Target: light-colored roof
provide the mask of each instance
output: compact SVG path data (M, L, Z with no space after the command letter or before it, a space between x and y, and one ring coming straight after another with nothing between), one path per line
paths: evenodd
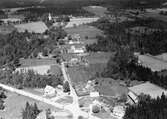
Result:
M9 22L14 22L21 21L21 19L17 18L9 18L5 19L0 19L6 23Z
M67 28L74 27L74 25L78 26L79 25L85 24L97 21L99 18L98 17L92 18L74 18L76 17L72 18L71 17L70 22L64 27Z
M128 95L129 96L134 100L132 101L136 101L137 100L137 96L135 94L131 92L129 92Z
M138 96L141 94L150 95L152 99L153 98L157 98L159 96L160 97L164 91L165 94L167 94L167 91L158 86L153 84L149 82L147 82L145 83L131 87L129 87L130 92L131 91Z
M166 62L155 57L150 55L139 55L138 57L140 64L151 69L153 71L161 71L167 69L167 62Z
M15 26L19 32L25 32L25 30L28 30L28 32L40 33L44 33L48 28L45 24L45 23L40 21L38 22L34 22L23 24L15 25Z
M24 73L30 71L28 70L33 70L34 72L40 74L41 75L45 75L49 72L47 71L50 70L51 66L49 65L43 65L39 66L35 66L25 67L20 67L16 69L16 72L23 72Z

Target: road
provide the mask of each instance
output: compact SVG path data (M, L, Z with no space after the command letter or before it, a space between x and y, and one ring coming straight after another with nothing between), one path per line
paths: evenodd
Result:
M1 87L6 90L19 94L33 99L36 100L43 102L58 108L60 109L64 109L64 106L58 103L54 102L49 99L36 95L29 92L28 92L14 88L0 83L0 87Z
M78 101L79 99L74 88L73 88L69 75L67 73L64 63L62 63L61 66L62 71L65 81L68 81L70 88L70 94L73 98L73 103L65 106L58 103L54 102L51 100L44 97L33 94L29 92L23 90L17 89L13 87L6 85L0 83L0 87L1 87L6 90L22 95L33 99L36 100L40 101L53 106L60 109L65 110L66 110L70 111L73 115L73 119L78 119L79 116L81 116L88 119L88 118L91 119L99 119L99 118L92 116L89 112L89 114L81 110L79 106L79 101Z
M82 117L88 118L88 113L85 112L81 110L79 106L78 97L75 90L72 85L72 83L68 74L67 73L64 63L63 61L61 64L61 67L65 82L66 81L68 81L70 88L70 94L73 98L73 103L70 105L68 105L64 108L67 108L69 111L70 109L73 115L73 119L78 119L79 116L84 116Z

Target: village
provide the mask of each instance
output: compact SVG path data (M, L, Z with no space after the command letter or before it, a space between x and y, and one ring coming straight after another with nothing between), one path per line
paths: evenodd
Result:
M124 119L124 115L126 114L126 109L131 105L137 105L140 101L141 95L149 95L151 99L157 99L157 97L161 97L162 94L167 95L166 89L148 80L123 80L120 78L116 79L109 77L103 77L100 73L106 68L111 57L114 57L115 52L108 52L102 51L94 52L87 49L91 45L98 44L98 36L106 37L106 34L101 30L92 25L102 19L103 21L103 17L112 23L119 23L133 21L138 18L153 17L158 14L162 17L155 17L165 22L167 17L161 14L166 14L166 8L162 8L141 10L128 10L119 16L117 17L110 14L105 7L99 6L89 6L84 8L85 9L94 13L96 15L90 16L78 16L68 15L56 16L49 12L46 14L44 19L39 17L36 20L28 19L21 15L15 15L18 10L22 10L24 8L2 9L9 16L0 19L0 34L6 35L12 33L23 33L26 38L26 42L32 42L33 40L42 39L41 42L46 42L46 44L39 48L34 48L29 56L20 58L14 62L13 70L11 72L11 66L6 64L1 67L2 72L8 71L15 76L16 80L18 75L29 83L33 77L37 82L41 77L44 79L49 79L48 84L45 84L41 81L39 85L32 81L33 83L37 85L36 87L30 84L23 83L15 85L15 82L0 83L0 87L6 90L7 98L4 102L5 108L4 110L0 111L0 118L2 114L2 119L21 119L20 112L27 101L36 102L42 110L38 115L36 119ZM165 53L154 55L147 53L133 52L139 66L150 69L150 71L161 75L166 76L167 64L167 54ZM140 26L131 27L126 28L124 32L135 37L160 31L160 29L147 27L142 25ZM17 105L19 110L10 114L11 110L14 110ZM99 9L105 12L98 12ZM48 110L49 108L49 114L46 116ZM18 104L11 103L11 101L15 102ZM16 102L20 100L20 104Z

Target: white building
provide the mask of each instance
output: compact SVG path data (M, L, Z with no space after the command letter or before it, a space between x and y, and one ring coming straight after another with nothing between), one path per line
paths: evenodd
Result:
M73 46L72 45L68 52L71 53L80 54L85 53L86 49L84 46L79 47Z
M47 85L44 90L44 96L47 96L52 97L56 95L57 93L55 88L51 86Z
M119 118L123 118L123 117L125 114L125 110L123 106L115 106L113 110L113 115Z
M80 44L80 41L78 41L70 40L69 42L70 46L72 44Z
M90 92L90 97L99 97L100 96L99 92Z

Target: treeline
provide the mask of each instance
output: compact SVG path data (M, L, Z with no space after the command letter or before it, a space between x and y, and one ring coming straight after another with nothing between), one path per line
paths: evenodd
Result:
M129 9L135 9L150 8L156 8L162 6L163 3L166 2L167 2L166 0L125 0L127 1L123 0L113 0L112 3L113 5L120 8ZM112 10L112 7L111 8Z
M152 99L148 96L141 96L140 99L139 103L137 105L133 105L129 106L126 110L125 115L123 119L166 119L167 117L167 98L163 93L162 96L157 98L158 99Z
M4 110L5 108L4 103L4 99L8 98L7 97L5 94L4 90L1 88L0 89L0 110Z
M4 84L8 84L16 87L17 88L21 89L24 88L45 88L46 85L49 85L55 87L58 85L63 85L63 79L61 75L41 75L37 74L30 70L26 73L20 73L22 72L18 73L19 72L12 73L9 71L1 71L0 78L0 82Z
M36 119L38 115L41 111L38 107L36 103L33 104L35 105L29 104L27 101L25 109L22 110L22 119Z
M51 13L53 17L54 16L68 15L79 16L92 16L92 14L88 12L81 8L85 5L83 5L77 2L76 4L76 2L72 3L74 2L69 2L69 4L61 4L53 6L40 7L40 8L38 7L28 8L20 10L17 11L16 14L22 14L26 16L27 17L35 16L37 18L42 18L40 17L46 14Z

